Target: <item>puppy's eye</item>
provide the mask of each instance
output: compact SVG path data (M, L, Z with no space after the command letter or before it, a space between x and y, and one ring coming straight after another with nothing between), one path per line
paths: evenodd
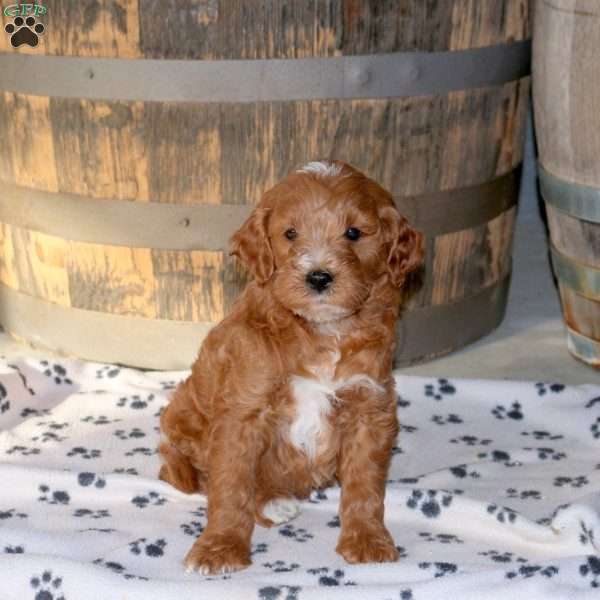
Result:
M360 238L362 233L359 229L352 227L351 227L346 230L344 235L348 239L352 241L356 241Z
M298 235L297 231L293 228L291 228L286 230L284 234L287 239L291 241L295 240Z

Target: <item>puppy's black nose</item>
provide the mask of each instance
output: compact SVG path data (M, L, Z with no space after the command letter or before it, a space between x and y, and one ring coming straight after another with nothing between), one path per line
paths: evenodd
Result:
M329 273L325 271L312 271L307 275L306 280L308 285L319 293L323 292L330 285L333 280L333 276Z

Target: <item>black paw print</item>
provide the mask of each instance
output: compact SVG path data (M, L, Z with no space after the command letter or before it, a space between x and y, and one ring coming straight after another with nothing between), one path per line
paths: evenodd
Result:
M113 470L113 473L118 474L123 474L136 476L140 474L139 473L135 468L130 467L128 468L117 468Z
M329 499L326 493L322 490L316 490L312 492L308 500L308 502L314 504L318 504Z
M0 414L2 414L6 412L10 409L10 402L7 398L7 392L4 386L0 382Z
M88 449L84 447L79 447L79 446L71 449L66 455L68 457L72 457L76 456L87 460L96 459L102 456L101 450L97 449Z
M583 521L580 521L580 533L579 538L582 545L594 545L595 538L594 529L585 524Z
M442 511L442 507L447 508L451 505L453 499L451 495L444 492L433 490L413 490L407 502L407 506L411 509L416 510L420 510L425 517L430 518L438 518Z
M68 492L62 490L52 491L47 484L42 484L37 487L42 495L38 499L38 501L43 502L53 505L61 504L62 505L68 505L70 501L70 497Z
M45 28L43 24L37 21L33 16L28 16L25 20L20 16L16 16L12 23L5 24L5 32L11 36L10 39L11 45L16 48L24 44L34 47L38 45L40 35L43 35Z
M142 410L147 408L155 399L154 394L148 394L145 399L138 395L134 395L130 397L122 397L118 400L117 405L119 407L127 407L136 410Z
M24 546L13 546L9 545L4 548L4 553L11 554L22 554L26 551L25 550Z
M600 437L600 417L598 417L595 422L591 425L590 430L592 434L592 435L595 439L599 439Z
M251 554L250 552L251 556L253 556L257 554L262 554L268 552L268 545L265 543L258 543L252 545Z
M43 372L44 375L50 378L53 378L54 382L58 385L64 384L71 385L73 384L72 380L66 376L67 372L63 366L59 364L51 364L47 361L43 360L45 361L41 361L41 365L47 368Z
M151 456L157 453L157 450L154 448L137 447L125 453L125 456L131 457L137 455L147 456Z
M164 505L168 500L156 492L152 491L146 495L142 495L136 496L132 498L131 503L141 509L145 508L149 506L159 506Z
M258 589L259 600L298 600L298 595L302 588L298 586L279 585L281 586L268 586Z
M466 478L468 477L473 479L477 479L481 477L480 473L476 471L470 471L467 469L467 465L458 465L449 469L451 474L460 479Z
M487 506L487 512L491 515L495 515L497 521L504 524L508 522L513 524L516 520L518 515L515 511L509 508L505 507L500 507L494 504L492 504Z
M62 580L60 577L53 577L52 571L46 571L40 576L31 577L30 584L36 593L34 600L65 600L65 599L61 592Z
M551 460L558 461L562 460L566 458L566 454L563 452L558 452L552 448L546 447L539 447L535 448L527 447L522 450L536 453L538 458L542 460Z
M524 436L531 436L538 440L549 440L554 441L564 439L564 435L554 434L549 433L551 432L543 431L536 430L531 432L522 432L521 435Z
M344 585L356 585L352 582L348 581L344 581L345 577L344 571L340 569L331 570L327 567L316 568L308 569L307 572L313 575L318 575L319 577L318 581L319 585L328 587Z
M406 408L410 406L411 402L399 395L397 395L397 407L400 408Z
M40 434L32 437L29 439L36 442L39 441L42 443L53 442L60 442L69 439L65 436L61 436L56 433L52 431L45 431Z
M88 487L92 485L99 489L106 487L106 480L92 472L83 472L78 474L78 484L84 487Z
M313 535L302 528L296 528L291 524L286 524L278 530L280 535L287 537L301 543L303 543L310 539L314 537Z
M118 574L129 580L133 579L147 581L149 580L149 578L142 576L135 575L128 573L123 565L114 561L105 561L99 558L93 561L93 564L105 567L114 573Z
M559 573L558 567L552 565L542 566L526 563L518 567L518 569L506 572L506 578L510 579L514 579L518 578L525 579L537 576L542 576L550 579Z
M420 532L419 535L424 541L429 542L444 544L462 544L465 542L455 535L442 533L440 534L433 534L429 532Z
M521 409L522 409L520 402L514 401L511 406L509 410L505 406L499 405L492 410L492 414L498 419L502 420L506 418L517 420L522 420L524 416Z
M435 578L443 577L444 576L454 574L459 570L456 564L445 562L423 562L418 564L419 568L424 570L428 570L432 569L434 570L433 574Z
M121 368L109 365L105 365L96 371L96 379L100 379L113 378L117 377L120 374Z
M433 415L431 421L439 425L454 424L460 424L464 422L457 414L451 413L446 416L440 415Z
M28 518L28 514L17 512L17 509L12 508L7 510L0 510L0 521L6 520L14 518L18 518L23 519Z
M121 430L117 430L112 434L122 440L126 440L130 438L141 438L147 436L143 431L136 427L134 427L129 431Z
M565 388L564 384L556 383L551 383L539 382L535 384L538 396L542 396L549 392L554 393L558 393L562 392Z
M477 456L480 459L491 459L493 462L502 464L507 467L517 467L522 466L522 463L518 461L512 461L510 454L504 451L498 450L494 450L489 453L478 453Z
M165 390L172 390L176 388L179 382L177 381L172 380L169 380L165 381L161 381L160 384L162 389Z
M187 535L197 538L204 530L204 524L199 521L192 521L180 524L180 527L185 535Z
M503 563L503 564L515 562L520 563L526 563L527 559L515 556L512 552L500 552L496 550L492 550L488 551L480 552L478 554L489 558L493 561L499 563Z
M590 585L592 588L596 588L600 587L600 557L593 555L588 556L586 562L580 565L579 571L582 577L591 577Z
M38 409L27 407L21 411L20 416L23 418L28 418L31 416L46 416L50 414L50 409Z
M463 443L470 447L478 445L486 446L492 443L492 439L480 439L475 436L469 435L465 435L460 437L451 439L449 443L458 444Z
M78 518L85 517L96 519L109 518L111 515L109 511L110 510L102 509L95 510L83 508L79 508L74 511L73 516Z
M94 416L91 415L81 418L80 421L86 423L90 423L94 425L99 426L107 425L120 422L123 420L121 419L110 419L104 415L100 415Z
M11 449L6 450L6 454L10 455L15 454L19 454L22 456L38 455L42 451L38 448L29 448L24 446L16 445L9 448Z
M450 395L454 395L456 392L456 388L446 379L437 379L437 385L431 384L426 384L424 394L427 397L431 397L438 401L442 400L444 396Z
M286 572L292 572L300 568L300 565L297 563L289 563L289 564L281 560L277 560L272 563L263 563L263 566L277 573Z
M341 526L340 519L338 515L337 514L334 518L327 522L327 526L333 528L340 528Z
M148 543L146 538L141 538L129 544L131 554L139 555L143 553L150 557L154 558L163 556L167 543L164 539L155 540L154 542Z
M556 487L563 487L568 486L572 488L580 488L590 483L586 476L577 476L573 477L559 476L555 477L553 485Z
M506 491L507 497L512 499L529 500L542 500L542 496L540 492L536 490L525 490L519 491L514 488L508 488Z
M413 433L417 431L418 431L418 427L406 424L407 423L401 423L399 424L400 430L400 432L405 433Z

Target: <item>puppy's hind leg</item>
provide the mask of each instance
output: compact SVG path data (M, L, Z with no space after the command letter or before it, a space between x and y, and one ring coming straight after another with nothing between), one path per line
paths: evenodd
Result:
M204 478L201 474L191 463L188 457L183 454L168 442L162 442L159 447L159 452L164 462L159 473L159 479L168 483L180 491L188 494L205 492L204 485Z

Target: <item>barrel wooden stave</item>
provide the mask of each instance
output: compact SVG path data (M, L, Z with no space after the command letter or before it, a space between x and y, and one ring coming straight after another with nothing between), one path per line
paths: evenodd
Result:
M26 45L19 47L18 52L56 55L125 58L197 59L201 60L323 57L405 51L439 51L488 46L529 38L531 21L528 0L461 0L434 2L407 0L357 0L308 2L304 0L272 0L268 2L235 0L44 0L49 13L41 19L50 27L35 50ZM0 36L0 52L13 51L7 36ZM11 19L2 15L2 27Z
M428 96L355 100L312 100L247 103L203 103L93 100L35 96L12 92L0 93L0 138L12 140L0 149L0 180L39 190L80 195L86 199L116 199L144 207L148 202L170 204L257 204L263 191L291 170L317 157L343 158L369 174L393 192L401 209L406 196L426 199L429 193L477 186L510 173L520 164L530 81L526 78L505 84ZM99 57L180 58L289 58L407 50L453 50L521 40L529 35L528 3L524 0L490 1L459 0L435 3L381 3L377 9L365 2L348 2L317 19L309 3L287 3L290 12L285 13L282 2L272 2L270 17L259 11L244 17L247 29L265 31L252 47L237 43L242 36L223 37L223 31L233 31L244 6L238 2L161 2L163 13L195 16L177 38L155 34L156 4L151 2L94 3L48 3L50 15L71 10L75 20L52 19L52 27L61 28L60 34L47 36L36 52ZM66 308L144 319L206 323L216 322L226 313L249 277L225 251L173 250L117 246L78 240L76 227L68 240L6 222L1 230L5 259L0 261L0 284ZM428 261L423 283L407 302L405 316L418 312L426 324L427 311L435 307L447 322L456 306L478 296L489 298L495 326L505 306L514 217L514 200L489 214L472 219L469 227L450 225L444 232L428 234ZM484 332L481 326L463 340L398 356L404 363L446 352ZM448 220L462 208L448 205ZM337 37L331 37L330 21L334 23ZM430 335L419 325L417 336ZM211 5L219 14L210 20ZM168 367L187 365L185 359Z
M550 185L543 186L554 263L570 350L574 356L594 366L600 367L600 291L590 283L600 271L600 224L593 213L568 198L583 189L588 196L596 190L600 201L600 81L597 76L597 67L600 57L597 44L592 41L600 39L600 8L594 0L554 0L550 2L539 0L536 6L536 29L534 39L534 100L536 131L542 180L550 179L562 183L559 192Z

